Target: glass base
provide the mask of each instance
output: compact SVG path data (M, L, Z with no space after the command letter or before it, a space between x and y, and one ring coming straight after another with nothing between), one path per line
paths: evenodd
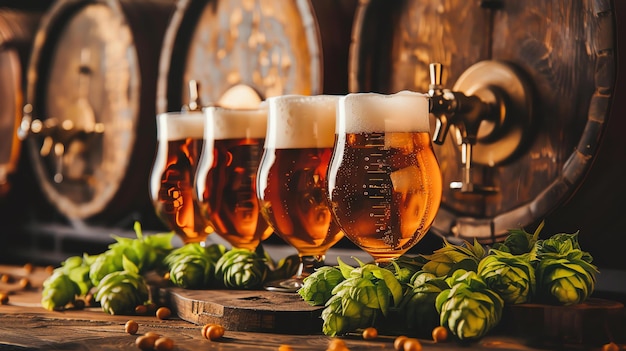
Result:
M278 280L269 282L264 285L265 290L276 292L294 293L304 285L302 279L296 278L288 278L290 279Z

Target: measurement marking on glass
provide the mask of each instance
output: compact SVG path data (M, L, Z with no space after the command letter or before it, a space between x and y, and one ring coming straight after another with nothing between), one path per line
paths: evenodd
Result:
M375 219L374 228L375 232L385 232L389 231L387 220L391 212L391 195L388 175L389 171L389 167L386 162L384 153L380 152L380 148L384 146L384 134L374 133L369 136L366 148L372 150L365 158L366 163L365 170L367 175L366 194L369 199L373 201L371 208L370 217Z

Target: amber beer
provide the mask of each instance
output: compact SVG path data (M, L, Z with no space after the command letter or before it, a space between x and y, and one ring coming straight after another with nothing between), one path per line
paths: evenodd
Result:
M156 213L163 222L181 238L184 243L204 243L207 237L213 230L209 222L201 213L199 203L195 201L194 188L194 180L196 169L203 143L204 127L204 115L199 112L191 112L185 113L172 112L159 114L157 120L158 147L151 173L150 186L150 193Z
M298 250L300 257L313 257L322 261L328 249L342 238L343 234L332 217L327 196L327 171L334 143L335 115L337 96L302 96L292 95L267 99L269 103L269 118L263 158L259 169L257 190L262 213L277 235Z
M329 173L329 191L334 215L348 238L371 255L378 262L386 262L398 257L416 244L428 231L437 213L441 199L442 181L439 166L432 147L428 122L428 99L421 94L404 92L393 95L363 94L350 94L340 100L335 152Z
M204 110L207 124L213 123L213 137L206 131L204 149L198 170L196 190L204 214L212 223L216 233L226 240L234 247L255 250L259 243L271 235L272 231L260 214L256 193L256 176L262 154L267 122L267 110L263 108L257 109L240 110L217 107L209 107Z

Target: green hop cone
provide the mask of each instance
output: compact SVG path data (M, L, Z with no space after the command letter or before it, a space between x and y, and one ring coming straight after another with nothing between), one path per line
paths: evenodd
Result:
M332 295L332 290L341 282L345 279L338 268L329 266L322 266L303 280L303 286L298 290L298 294L309 304L313 306L318 306L325 305Z
M596 276L598 272L597 267L592 264L593 258L589 253L582 250L578 241L578 232L571 234L563 233L555 234L547 239L537 241L534 252L535 258L533 262L535 266L537 283L537 299L541 302L562 305L571 305L583 302L592 294L595 288Z
M539 301L547 303L563 305L571 305L583 302L591 295L594 290L597 270L593 265L580 258L583 254L579 252L577 256L575 252L564 258L550 257L539 260L536 270L537 274L537 293Z
M587 252L583 251L578 241L578 232L572 234L562 233L552 235L550 238L543 240L538 240L535 245L535 256L540 260L546 257L568 257L573 251L576 259L580 259L590 264L593 260L592 256Z
M170 265L170 279L176 286L187 289L199 289L208 288L210 285L214 276L214 271L215 263L206 255L189 255L181 258Z
M323 325L322 329L324 333L329 336L341 335L359 328L364 328L373 326L378 316L387 316L390 309L400 303L402 296L402 286L392 271L374 265L359 263L359 267L353 268L338 259L340 271L345 279L333 288L330 299L326 303L325 308L322 312Z
M504 301L498 294L489 288L476 272L470 271L458 270L450 277L445 280L450 285L450 289L443 290L436 298L435 305L440 315L440 324L449 329L454 336L461 340L472 340L481 338L497 325L501 319Z
M265 281L268 274L268 268L263 257L260 257L257 253L244 249L233 248L220 257L215 266L215 278L227 288L242 289L252 289L259 288Z
M466 241L461 245L450 244L447 240L444 239L444 247L436 250L430 255L421 255L427 261L422 267L423 271L432 273L436 276L441 277L447 276L460 269L471 271L476 271L480 261L485 255L485 250L476 239L473 245Z
M225 250L223 246L218 244L214 244L207 247L204 247L198 243L189 243L173 250L164 259L164 264L168 267L170 274L170 279L176 286L189 289L199 289L206 288L210 286L215 274L215 264Z
M43 286L41 302L42 307L48 310L57 310L62 308L75 300L76 295L80 294L80 289L76 283L65 273L61 270L57 269L54 273L43 282Z
M145 304L149 298L149 292L147 283L139 272L139 268L129 259L123 256L123 270L110 273L105 276L96 287L95 300L101 304L102 310L112 315L121 315L133 313L136 306Z
M535 270L530 261L528 254L521 255L517 255L492 249L489 255L481 260L478 267L478 274L485 282L489 288L498 293L507 304L519 304L529 302L533 296L535 289Z
M133 313L136 306L145 304L149 298L149 292L147 284L143 277L135 272L125 270L113 272L104 277L96 288L95 300L101 304L102 310L112 315L123 315Z
M404 316L405 323L407 329L421 336L429 336L433 329L439 325L439 314L435 306L435 301L440 292L449 288L448 284L445 280L434 275L428 272L418 271L411 277L410 286L403 298L398 308Z
M373 301L375 290L371 291L372 285L366 279L355 277L343 281L333 289L333 295L327 302L321 316L323 320L322 330L325 335L332 336L342 335L348 332L361 328L365 328L373 325L376 318L380 313L378 307L369 307L367 303L374 306L380 305ZM358 286L370 290L361 294L359 290Z
M94 259L86 254L82 256L73 256L68 258L62 262L60 267L56 268L55 271L61 271L77 284L78 290L77 295L86 295L93 286L90 277L90 263Z
M168 268L171 268L171 266L185 257L190 256L205 256L215 263L226 251L225 247L220 244L213 244L205 247L198 243L188 243L169 252L163 259Z
M533 234L531 234L522 229L515 229L509 230L509 234L502 243L495 243L493 247L496 250L510 253L514 255L520 255L530 253L533 249L538 239L539 234L543 228L545 223L542 221Z
M107 250L107 251L97 256L94 261L90 266L89 276L93 286L97 286L104 277L110 273L123 270L122 258L123 256L112 250Z

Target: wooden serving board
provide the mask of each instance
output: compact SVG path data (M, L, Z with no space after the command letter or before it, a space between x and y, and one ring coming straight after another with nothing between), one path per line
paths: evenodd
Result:
M612 341L620 343L626 343L626 310L623 303L599 298L589 298L583 303L567 306L557 306L541 304L525 304L513 305L506 308L503 314L502 326L507 334L513 334L525 338L529 344L542 347L568 346L601 345Z
M178 288L167 288L160 291L160 295L167 300L172 309L182 319L200 325L211 323L217 323L229 330L255 332L268 332L286 334L321 334L322 326L321 312L324 306L309 306L297 293L284 293L261 290L189 290Z

